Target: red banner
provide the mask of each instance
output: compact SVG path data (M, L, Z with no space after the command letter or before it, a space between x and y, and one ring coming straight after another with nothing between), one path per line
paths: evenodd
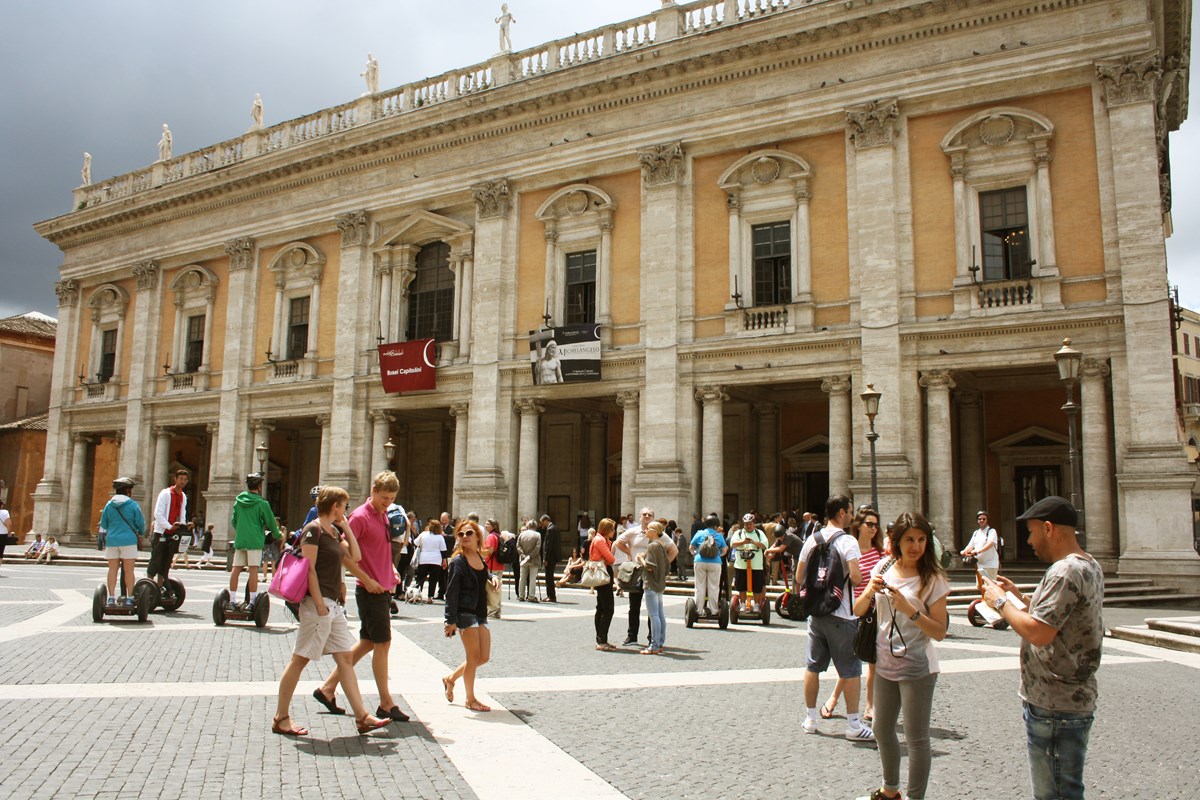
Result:
M398 393L436 389L436 370L434 362L436 351L435 339L429 338L382 345L378 348L382 385L386 393Z

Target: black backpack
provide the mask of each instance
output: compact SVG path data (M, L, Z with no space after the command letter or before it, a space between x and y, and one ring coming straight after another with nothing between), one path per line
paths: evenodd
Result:
M505 537L501 536L497 557L501 564L511 565L518 563L517 538L516 536Z
M389 535L392 540L401 541L408 528L408 520L402 506L388 512L387 514L389 529Z
M841 556L833 545L837 538L846 532L838 530L828 541L824 537L824 531L814 534L815 544L805 565L804 581L799 593L798 615L791 619L805 619L830 615L841 606L847 582L846 570Z

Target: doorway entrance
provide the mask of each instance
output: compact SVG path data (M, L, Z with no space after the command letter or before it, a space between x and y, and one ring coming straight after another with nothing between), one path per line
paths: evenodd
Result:
M1062 470L1060 465L1022 465L1014 468L1014 519L1039 500L1050 495L1062 495ZM1017 558L1023 560L1037 560L1037 556L1029 544L1025 529L1024 523L1017 523L1015 533L1016 537Z

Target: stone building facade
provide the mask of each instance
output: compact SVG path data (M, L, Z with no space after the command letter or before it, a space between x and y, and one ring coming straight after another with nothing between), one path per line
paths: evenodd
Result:
M1052 358L1065 336L1085 355L1079 387L1088 547L1111 567L1196 580L1200 567L1189 545L1192 473L1176 430L1164 241L1170 227L1168 135L1186 116L1190 5L1180 0L894 0L819 2L699 0L363 98L76 190L73 211L36 227L64 251L50 442L36 513L47 530L84 530L94 441L119 434L118 470L139 477L144 502L176 461L196 469L199 507L221 521L264 444L269 496L289 522L298 520L314 482L344 484L360 497L393 446L404 500L424 516L449 508L515 522L543 510L571 526L578 513L613 516L647 504L687 525L695 512L818 508L831 490L869 498L870 468L860 394L868 384L881 392L877 465L882 514L923 508L947 542L963 540L981 506L1006 529L1035 494L1070 491L1063 396ZM529 364L529 331L574 320L600 327L602 380L535 386ZM437 390L388 396L378 376L377 345L425 335L439 340ZM1007 557L1027 557L1023 536L1008 535Z

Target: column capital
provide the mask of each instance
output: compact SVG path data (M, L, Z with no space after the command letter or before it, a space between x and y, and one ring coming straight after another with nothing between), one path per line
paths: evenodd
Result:
M71 441L75 444L92 444L96 439L91 435L87 433L77 432L70 435Z
M140 291L153 289L157 288L160 271L158 264L152 260L140 262L133 267L132 271L137 280L137 289Z
M1127 56L1114 61L1098 62L1096 66L1097 78L1104 87L1106 104L1109 108L1142 102L1155 102L1157 98L1157 87L1162 74L1161 63L1157 54L1147 54Z
M623 391L616 395L616 404L623 409L636 408L639 404L640 393L636 391Z
M394 426L392 430L394 435L399 436L407 436L409 432L409 425L405 423Z
M58 300L59 307L72 306L77 302L79 295L79 281L72 279L65 279L56 282L54 287Z
M752 405L752 410L755 416L762 418L776 415L778 411L778 405L771 402L757 402Z
M477 206L477 218L481 220L505 217L509 213L510 205L510 185L508 179L497 179L476 184L471 187L472 194Z
M1080 375L1084 378L1102 378L1109 375L1111 371L1106 360L1092 357L1086 357L1081 361L1080 368Z
M315 419L318 426L323 429L328 428L331 422L331 415L327 414L320 414L322 415L317 415Z
M521 416L532 415L541 415L545 410L544 405L538 401L533 399L519 399L514 401L513 406L515 412Z
M723 387L712 385L696 387L695 394L696 400L706 405L710 403L722 403L728 401L731 397L724 391Z
M395 415L383 410L375 410L370 413L370 418L372 422L377 424L383 422L391 423L395 421L396 419Z
M225 253L230 257L230 264L229 268L231 272L249 269L253 265L255 244L254 239L247 237L240 237L225 242L224 247Z
M358 246L364 246L369 243L369 214L364 210L355 211L337 215L335 219L337 227L341 234L341 244L342 248Z
M275 423L260 419L260 420L251 420L251 429L254 431L261 431L267 433L274 431L276 427ZM328 418L328 414L324 416Z
M605 420L605 415L597 412L585 414L585 416L590 426L597 427L603 424Z
M155 437L169 437L173 435L173 429L166 427L153 427L153 433ZM209 423L214 425L217 423Z
M683 148L679 141L638 149L637 154L643 177L643 186L648 187L677 183L683 176Z
M929 390L948 391L957 385L947 370L930 370L921 373L919 380L919 385Z
M214 436L218 434L219 430L219 422L215 421L206 423L206 431L210 436Z
M736 189L729 190L726 190L726 202L727 210L733 213L738 213L741 208L741 202L740 191Z
M977 407L981 401L981 393L975 390L967 389L956 391L955 398L956 402L960 407L969 408Z
M845 110L849 137L854 142L855 148L859 150L892 144L895 136L895 121L898 116L898 101L894 98L889 100L881 100L850 107Z
M469 414L469 403L459 403L449 406L449 412L452 417L459 418L466 418Z
M823 379L821 385L821 390L827 394L848 394L851 389L851 380L849 376L839 375L834 375Z

